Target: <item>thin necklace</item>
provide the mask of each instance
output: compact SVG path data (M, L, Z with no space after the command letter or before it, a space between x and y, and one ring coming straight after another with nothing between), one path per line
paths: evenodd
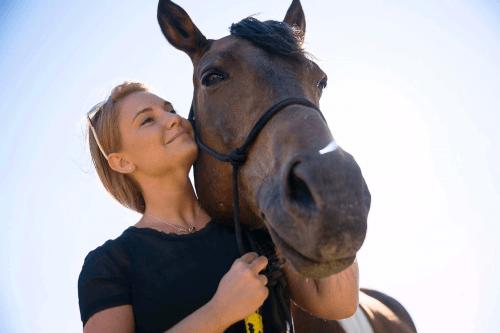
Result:
M197 230L196 227L190 224L188 224L188 227L184 227L176 224L173 224L166 222L163 220L150 215L148 215L148 218L152 219L162 224L165 224L174 228L181 232L188 234L191 233L195 232Z

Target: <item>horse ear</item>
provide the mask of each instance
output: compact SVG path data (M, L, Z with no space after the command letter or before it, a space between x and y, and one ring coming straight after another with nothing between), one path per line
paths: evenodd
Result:
M192 61L200 57L206 49L208 45L208 41L192 21L188 14L182 8L171 1L167 0L160 0L158 4L157 16L159 24L164 35L171 45L188 54Z
M300 0L293 0L285 16L284 21L285 22L289 24L290 26L294 26L300 29L301 30L303 35L305 35L306 24L305 17L302 6L301 5Z

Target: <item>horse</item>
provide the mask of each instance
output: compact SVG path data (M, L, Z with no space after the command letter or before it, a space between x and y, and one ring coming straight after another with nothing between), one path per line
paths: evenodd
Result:
M195 185L200 204L221 223L232 223L236 208L239 221L251 228L265 228L282 257L286 259L299 274L309 278L319 279L342 271L353 263L366 235L367 219L371 200L370 193L357 163L350 154L337 145L318 106L323 90L327 84L327 76L302 48L306 25L304 12L299 0L293 0L283 21L262 21L249 17L231 26L231 34L216 40L206 38L183 9L169 0L159 0L157 18L162 31L169 43L189 56L193 65L193 90L192 112L197 137L216 152L230 152L228 159L232 164L218 162L202 150L194 166ZM358 312L374 332L417 332L406 310L396 300L376 291L363 290ZM349 322L325 321L308 314L292 303L292 311L297 332L349 332ZM233 192L238 200L235 205ZM246 144L251 136L252 144Z

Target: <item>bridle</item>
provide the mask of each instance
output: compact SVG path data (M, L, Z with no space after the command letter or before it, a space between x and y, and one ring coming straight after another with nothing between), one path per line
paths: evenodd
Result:
M305 98L298 98L290 97L282 100L269 107L256 123L241 146L233 150L228 154L223 154L218 152L204 144L196 130L195 121L194 101L191 107L188 118L194 130L196 143L200 148L219 161L231 163L232 167L232 203L234 224L237 246L241 256L246 253L245 246L244 246L240 220L238 180L238 173L242 165L246 162L249 150L260 132L273 116L287 107L291 105L301 105L317 110L326 124L325 117L317 106ZM280 270L278 260L269 259L269 265L268 286L273 288L273 293L268 296L273 299L275 306L275 311L280 311L282 315L286 316L288 323L289 332L294 332L293 322L289 306L286 288L286 283L283 277L273 274ZM261 248L249 238L250 245L254 250ZM273 312L273 317L281 317L275 312Z
M199 147L213 157L220 161L231 163L233 169L232 174L232 203L234 224L237 244L241 256L246 252L244 247L240 221L239 216L239 201L238 178L238 172L242 165L246 162L249 150L260 132L273 116L287 107L291 105L301 105L317 110L326 124L326 119L320 110L315 104L304 98L300 98L290 97L282 100L269 107L263 115L258 120L248 135L244 143L239 147L233 150L227 155L218 152L204 144L201 140L200 136L195 127L195 119L194 102L190 110L188 119L193 127L195 135L195 140Z

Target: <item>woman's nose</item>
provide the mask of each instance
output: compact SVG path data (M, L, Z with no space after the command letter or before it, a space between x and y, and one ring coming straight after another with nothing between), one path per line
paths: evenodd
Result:
M181 122L181 118L179 115L175 114L168 114L165 121L165 127L166 125L167 129L171 129L176 126L179 126Z

